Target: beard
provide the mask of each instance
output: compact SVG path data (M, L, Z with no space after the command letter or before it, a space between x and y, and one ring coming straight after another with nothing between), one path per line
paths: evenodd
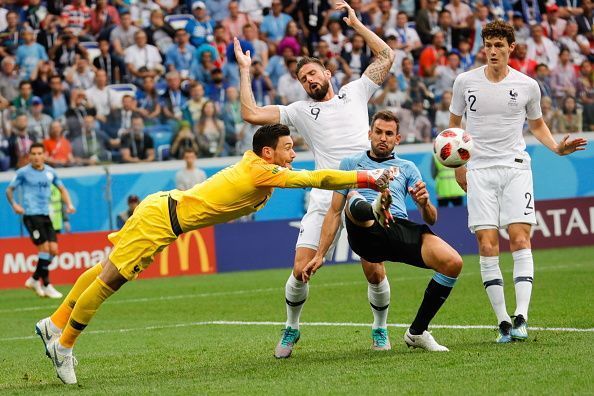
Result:
M328 93L329 87L329 81L324 81L320 86L320 87L317 91L313 92L308 92L308 96L312 99L318 101L322 100L326 95Z

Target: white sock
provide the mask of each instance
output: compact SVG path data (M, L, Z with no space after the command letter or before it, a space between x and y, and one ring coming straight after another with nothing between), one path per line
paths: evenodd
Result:
M511 319L507 312L504 295L503 278L499 265L499 256L494 256L488 257L480 256L480 266L482 281L489 299L497 317L498 323L505 321L511 323Z
M286 283L285 290L287 317L286 326L295 329L299 329L299 321L301 312L306 299L307 299L309 290L309 284L298 280L294 276L292 272Z
M527 320L528 318L528 311L533 283L534 270L533 259L531 249L522 249L512 253L514 264L513 274L516 294L516 303L517 307L515 311L516 316L520 314Z
M379 284L368 283L368 298L374 318L372 329L383 328L387 327L388 308L390 303L391 292L389 283L386 276Z
M62 345L58 339L57 346L57 350L60 354L65 355L72 355L72 348L67 348L63 346Z
M61 329L55 325L51 319L50 318L49 325L51 332L56 333L61 333L62 331L62 329Z

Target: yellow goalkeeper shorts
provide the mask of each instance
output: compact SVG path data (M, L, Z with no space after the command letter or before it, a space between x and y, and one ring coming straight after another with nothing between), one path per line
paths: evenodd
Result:
M168 192L159 192L148 196L141 202L132 215L125 223L121 230L108 235L108 239L114 246L108 258L116 267L121 275L128 280L134 279L153 262L154 256L174 241L177 237L172 229L169 213L168 200L169 196Z

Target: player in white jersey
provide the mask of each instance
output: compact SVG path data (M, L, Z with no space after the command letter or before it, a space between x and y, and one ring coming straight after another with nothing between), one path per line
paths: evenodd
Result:
M244 55L238 42L235 38L235 54L240 71L240 90L242 118L252 124L281 123L295 128L303 136L314 155L316 169L325 168L338 169L341 159L370 148L367 134L369 127L367 103L374 92L383 82L393 62L394 54L388 45L359 21L351 6L341 1L336 4L338 11L348 11L344 21L363 37L375 56L375 60L369 65L361 78L347 84L335 93L330 82L331 74L317 58L304 57L298 62L297 76L310 99L296 102L287 106L257 106L253 97L249 73L251 61L249 51ZM302 270L317 252L323 220L333 196L320 190L312 190L307 212L303 218L297 243L293 270L286 284L285 292L287 313L287 321L282 337L275 350L276 358L286 358L290 356L294 345L299 340L299 317L309 290L308 284L302 281ZM374 283L385 278L384 267L376 265L364 271L369 281ZM389 294L389 285L386 279L380 292Z
M523 126L526 119L533 135L543 144L558 155L566 155L585 148L587 141L581 138L570 140L568 134L557 144L543 119L540 104L540 90L536 81L508 66L508 59L515 47L514 29L500 20L486 25L481 34L487 56L487 65L459 75L454 82L453 98L450 108L450 127L461 127L462 115L466 113L466 130L474 139L474 153L466 168L462 167L456 170L456 177L459 183L468 193L468 226L476 236L479 249L482 281L499 323L499 336L496 342L503 343L527 339L527 319L534 272L530 241L531 226L536 223L535 210L530 160L522 134ZM507 228L514 265L513 275L517 303L513 323L506 310L503 287L503 279L499 265L499 251L498 232L499 228Z

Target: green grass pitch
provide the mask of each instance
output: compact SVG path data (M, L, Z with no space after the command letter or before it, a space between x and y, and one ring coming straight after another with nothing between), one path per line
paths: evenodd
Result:
M477 256L466 256L463 272L450 298L434 320L435 325L488 325L492 328L433 328L433 334L439 342L449 347L452 352L439 354L407 349L402 339L405 328L397 325L389 327L393 350L388 352L370 351L370 325L372 317L367 300L366 283L359 265L326 266L312 280L309 299L302 314L302 337L290 359L275 360L273 351L285 318L284 287L289 269L232 273L208 276L136 281L129 284L104 304L76 345L78 386L67 387L61 384L34 331L36 321L50 314L58 302L38 299L28 290L0 291L0 393L19 394L27 393L60 394L73 392L87 394L416 394L594 394L594 309L592 304L594 280L594 247L535 251L535 279L529 327L566 329L529 331L529 341L496 346L495 318L481 283ZM432 272L398 264L387 264L392 290L389 324L411 323ZM502 261L509 312L515 309L511 255L503 254Z

